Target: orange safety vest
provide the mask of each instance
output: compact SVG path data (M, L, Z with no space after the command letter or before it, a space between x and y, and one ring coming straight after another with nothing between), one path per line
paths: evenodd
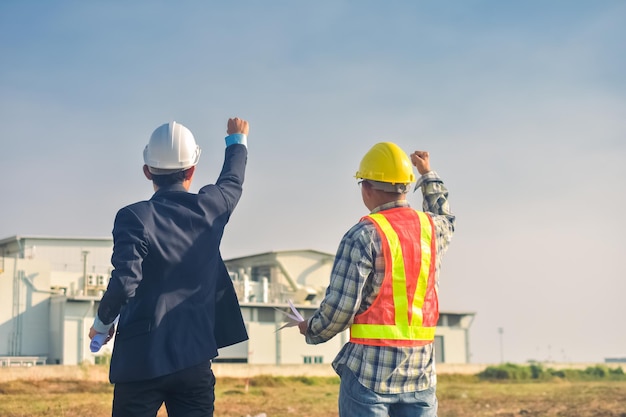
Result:
M361 314L356 315L350 329L350 341L354 343L381 346L422 346L433 342L439 314L437 289L435 283L435 262L436 258L435 229L429 214L406 207L400 207L365 216L362 220L371 221L376 227L381 237L383 251L385 262L385 274L380 291L370 307Z

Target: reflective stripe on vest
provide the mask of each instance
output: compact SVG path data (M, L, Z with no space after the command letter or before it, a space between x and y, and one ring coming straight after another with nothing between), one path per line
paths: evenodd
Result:
M386 301L378 299L384 296L382 290L367 311L356 316L350 330L351 341L355 343L389 346L415 346L429 343L434 339L438 314L438 304L435 293L430 296L430 302L424 305L427 293L436 291L434 284L434 265L435 249L433 233L434 229L429 216L425 213L405 208L398 208L418 215L413 221L413 229L417 229L417 221L419 221L420 244L418 249L414 248L412 254L403 254L403 243L388 218L382 212L365 216L374 223L381 234L383 246L388 245L388 249L385 255L386 267L383 285L391 278L391 289L393 301L393 323L384 323L385 311L380 311L380 305ZM405 262L419 262L419 271L413 297L409 298L407 292L407 271L405 271ZM424 326L424 308L437 310L436 312L429 312L432 322ZM361 318L369 314L367 324ZM404 242L405 247L412 248L410 242ZM406 213L400 214L406 220ZM420 259L412 259L417 255ZM371 320L378 320L374 324Z

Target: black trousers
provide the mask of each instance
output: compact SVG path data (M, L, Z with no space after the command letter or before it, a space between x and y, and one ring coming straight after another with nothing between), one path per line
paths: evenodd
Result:
M112 417L155 417L162 404L165 403L169 417L213 417L215 396L214 392L215 380L210 361L196 366L185 369L175 373L149 380L115 384Z

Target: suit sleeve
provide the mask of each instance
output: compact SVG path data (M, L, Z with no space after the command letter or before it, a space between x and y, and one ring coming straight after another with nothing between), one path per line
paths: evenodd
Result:
M234 144L226 147L224 163L220 174L215 184L208 185L203 187L199 190L199 195L208 194L213 198L215 193L220 193L226 204L226 210L231 214L240 199L242 192L246 166L247 162L247 147L241 144Z
M102 298L98 311L98 316L101 321L106 324L112 323L120 312L122 306L126 304L129 298L134 296L135 291L142 279L142 263L148 251L148 242L144 235L144 226L132 210L128 207L120 210L116 216L113 232L114 247L111 261L114 268L106 291Z

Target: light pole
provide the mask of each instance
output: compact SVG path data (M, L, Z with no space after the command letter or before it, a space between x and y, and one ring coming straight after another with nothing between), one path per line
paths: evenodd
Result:
M87 256L89 253L89 251L84 250L81 252L83 259L83 295L85 295L86 296L88 291L87 287L88 283L87 276Z

